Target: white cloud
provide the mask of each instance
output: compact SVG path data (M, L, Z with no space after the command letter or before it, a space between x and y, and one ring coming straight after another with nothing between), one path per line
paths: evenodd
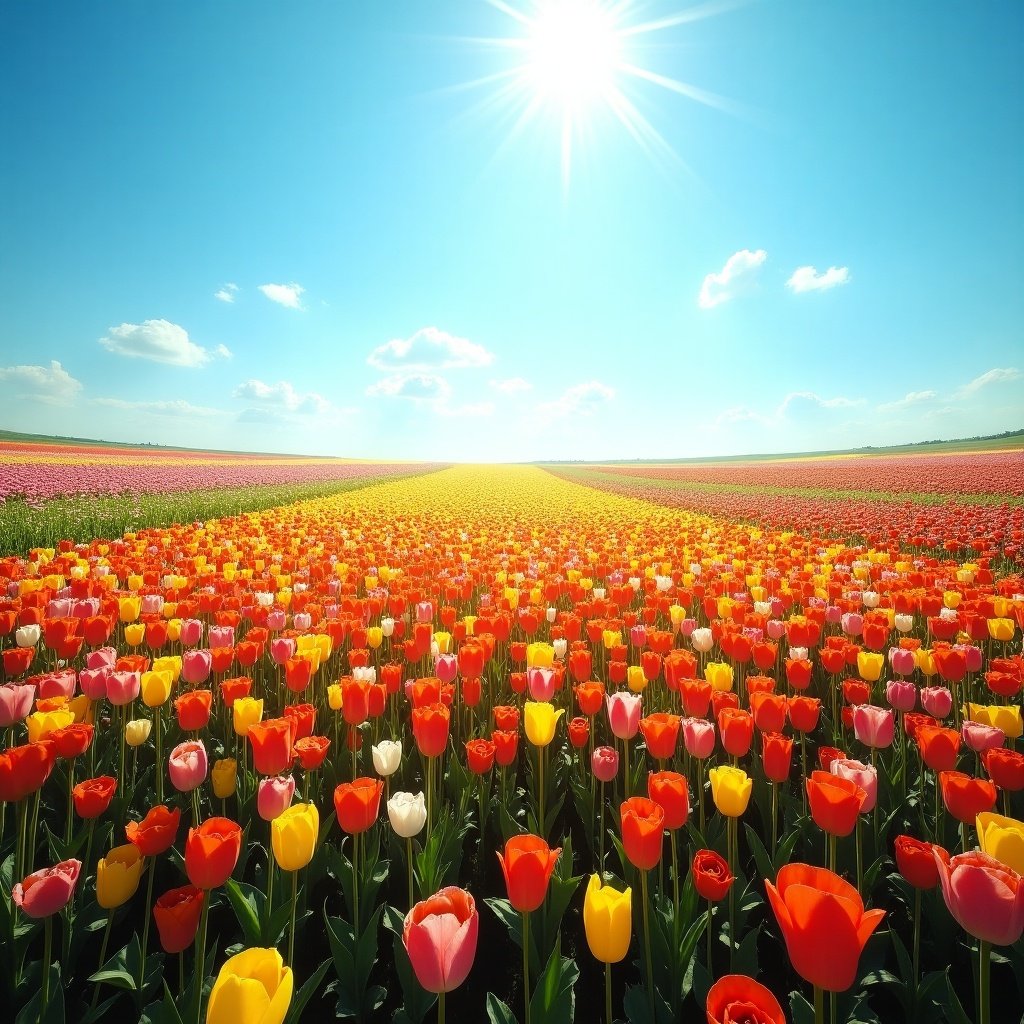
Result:
M434 410L438 415L450 418L480 418L493 415L495 411L495 405L491 402L468 403L460 406L449 406L441 400L434 405Z
M848 267L830 267L825 271L819 274L814 266L803 266L796 269L786 283L787 287L796 293L818 290L825 290L840 285L848 284L850 278Z
M299 393L289 381L280 381L275 384L269 384L257 379L249 379L236 387L233 393L233 397L255 403L265 409L276 410L303 415L321 415L332 410L331 403L316 392Z
M878 410L884 412L898 411L913 406L930 401L938 397L938 393L933 390L922 390L924 391L909 392L902 398L891 402L880 404Z
M703 281L698 300L701 309L710 309L736 296L752 279L755 272L766 261L767 253L763 248L755 251L745 249L736 252L728 259L720 272L708 274Z
M374 349L367 359L368 364L383 371L421 371L428 372L438 369L480 367L490 364L494 358L493 354L481 345L451 334L433 326L428 326L420 329L407 339L394 339Z
M788 393L782 401L775 415L780 418L788 413L790 409L802 405L826 409L851 408L864 405L865 399L853 399L843 396L839 396L831 398L823 398L813 392L806 391Z
M445 379L434 374L422 373L398 373L383 378L366 388L366 395L373 397L405 398L417 401L433 401L442 402L450 396L451 388Z
M223 344L219 344L214 350L213 353L216 357L224 359L229 359L233 358L233 354L229 348Z
M239 290L238 286L233 283L229 282L224 285L216 292L214 293L214 297L222 302L231 303L235 302L235 295Z
M521 377L514 377L503 379L491 379L489 382L490 387L506 395L511 395L531 390L533 386L530 382Z
M0 367L0 383L10 383L15 389L15 398L30 398L35 401L53 405L70 405L82 387L81 383L67 372L59 361L51 360L49 367L38 365L18 365L7 367Z
M124 323L117 327L110 328L107 335L100 339L99 343L112 353L133 358L140 358L164 364L193 367L205 365L212 358L207 350L191 341L185 329L164 319L156 319L137 324Z
M93 404L125 411L171 416L192 417L213 417L225 415L224 410L209 407L197 406L183 400L132 401L106 397L92 399Z
M557 399L543 404L538 408L541 415L553 418L587 415L591 414L615 397L615 390L598 381L593 380L572 386L564 391Z
M286 284L278 284L270 283L258 286L260 291L271 301L291 309L302 309L301 296L305 290L302 286L296 283Z
M1009 368L994 368L980 375L958 389L954 397L969 397L990 384L1014 381L1020 379L1022 375L1019 369L1011 367Z

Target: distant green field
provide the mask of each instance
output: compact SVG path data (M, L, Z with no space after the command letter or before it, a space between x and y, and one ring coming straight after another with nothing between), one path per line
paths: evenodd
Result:
M615 465L620 466L639 465L676 465L786 460L800 458L847 456L880 456L904 454L931 454L1024 449L1024 429L1001 434L965 439L940 440L885 447L867 447L839 450L819 450L799 452L748 454L743 455L653 459L628 459L593 461L546 461L537 464L542 465Z

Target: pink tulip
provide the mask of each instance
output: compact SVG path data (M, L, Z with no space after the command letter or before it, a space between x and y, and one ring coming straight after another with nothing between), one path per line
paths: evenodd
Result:
M212 671L213 661L211 652L206 649L191 649L183 652L182 656L181 677L183 681L189 685L196 686L206 681Z
M69 902L73 894L82 865L79 860L70 859L61 862L52 867L34 872L13 887L11 895L14 903L29 917L38 919L48 917L62 910Z
M296 648L296 641L292 638L276 638L270 641L270 652L272 660L279 666L284 665L288 660L294 656Z
M46 619L57 619L70 618L72 602L70 599L56 599L48 602L46 606L45 615Z
M279 631L285 628L287 617L285 611L279 609L275 609L267 614L267 628L272 631Z
M458 664L457 659L454 655L448 654L439 654L435 661L434 674L442 683L452 683L458 674Z
M94 598L78 600L73 602L71 610L71 617L79 619L84 619L99 614L100 605L98 599Z
M683 719L681 725L685 749L692 756L700 760L707 758L714 751L716 737L714 724L703 719L688 717Z
M826 608L825 615L825 622L831 625L839 625L841 622L843 614L841 609L837 606L831 605Z
M207 630L209 649L228 648L234 646L235 631L233 626L215 626L211 625Z
M679 624L679 631L683 637L689 638L697 627L697 623L695 619L691 618L683 618Z
M619 753L611 746L599 746L594 749L591 759L592 772L597 779L602 782L610 782L616 777L619 765Z
M137 672L116 671L109 673L106 679L106 696L110 703L116 706L128 705L138 697L141 687L141 674Z
M606 706L611 729L615 737L621 739L629 739L635 736L638 731L642 708L642 695L625 692L618 692L606 695Z
M863 617L860 613L852 612L848 612L841 615L841 626L842 630L847 636L854 637L858 636L862 633L863 627Z
M893 672L898 675L903 676L909 676L916 670L916 663L913 651L902 649L904 648L891 647L888 654L888 659Z
M101 700L106 698L107 692L107 680L112 670L108 665L97 668L87 668L80 671L78 679L80 690L91 700Z
M74 670L69 669L62 671L49 673L37 679L38 698L63 697L70 699L75 695L77 677Z
M555 688L555 679L554 672L549 669L532 668L527 671L527 681L531 697L536 702L548 702L552 699Z
M981 648L973 645L965 645L957 644L953 648L964 655L967 673L974 673L980 671L983 663L983 657Z
M405 917L403 932L403 941L418 982L428 992L439 993L452 991L466 980L475 958L479 927L479 916L471 893L456 887L446 887L425 901L416 904Z
M295 789L295 780L290 774L275 777L261 779L258 789L257 804L258 813L263 820L272 821L281 815L291 804Z
M158 615L163 611L164 599L161 595L152 594L142 595L141 602L141 615Z
M312 616L306 612L298 612L293 615L293 628L299 632L306 632L311 628L312 622Z
M195 647L202 641L203 625L202 620L192 619L186 619L181 621L180 634L180 642L187 647Z
M101 669L107 667L112 668L116 662L117 658L117 652L115 648L111 647L102 647L89 652L86 656L86 668L92 670Z
M35 696L35 688L30 684L11 683L0 686L0 728L7 728L25 719L32 709Z
M947 717L950 713L952 708L952 695L949 689L942 687L926 687L919 692L923 709L935 718L940 719Z
M646 645L647 639L647 633L646 626L642 624L638 624L630 627L630 641L631 645L637 648L642 648Z
M878 782L877 775L877 769L858 760L843 758L838 758L831 762L829 768L831 774L852 781L866 793L867 797L861 808L861 813L869 813L875 808L877 801Z
M1002 729L971 721L964 721L961 728L961 734L966 745L979 754L987 750L1003 746L1005 739L1005 734Z
M917 689L913 683L900 680L891 680L886 685L886 699L894 710L904 712L912 711L916 705L917 695Z
M177 745L172 751L168 761L168 770L172 784L181 792L190 792L198 787L207 778L208 758L204 744L200 741L187 741Z
M423 601L416 604L415 611L416 617L416 621L420 623L430 623L433 619L433 604L429 601Z
M1024 882L1019 874L995 859L979 851L953 856L948 864L937 850L933 850L945 902L952 916L968 934L983 941L1002 946L1012 945L1019 940L1024 930Z
M890 747L894 738L894 714L892 710L866 704L853 708L853 718L854 730L857 740L870 747L879 749Z
M771 640L776 641L782 639L785 635L785 624L782 620L776 619L771 619L766 624L766 628L767 634Z

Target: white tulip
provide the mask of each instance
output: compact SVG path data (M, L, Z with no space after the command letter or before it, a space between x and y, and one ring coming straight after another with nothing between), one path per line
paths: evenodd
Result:
M880 596L877 592L871 591L864 591L861 596L861 599L865 607L875 609L880 603Z
M372 756L375 769L380 776L387 777L395 773L400 765L402 754L402 741L382 740L379 744L371 746Z
M913 628L914 622L914 617L912 614L898 613L894 617L894 624L897 630L901 632L908 632Z
M415 795L407 792L396 792L387 802L388 816L393 829L400 838L407 839L414 837L422 830L426 822L427 815L424 795L421 791Z
M394 634L395 623L394 619L390 617L385 617L381 619L380 626L384 637L390 637Z
M700 653L705 653L711 650L714 643L714 637L711 629L706 627L701 627L693 630L691 636L691 643L694 650Z
M557 616L557 609L554 607L548 607L546 610L546 619L548 623L555 623Z
M39 624L30 624L21 627L16 630L15 637L17 646L22 648L35 646L39 641L41 633Z

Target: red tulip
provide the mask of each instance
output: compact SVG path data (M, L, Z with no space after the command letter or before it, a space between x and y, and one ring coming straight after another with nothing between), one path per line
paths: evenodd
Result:
M498 855L506 883L509 901L514 909L520 912L532 912L540 907L546 896L551 877L562 848L551 849L544 840L536 836L527 834L512 837L507 841L504 852Z

